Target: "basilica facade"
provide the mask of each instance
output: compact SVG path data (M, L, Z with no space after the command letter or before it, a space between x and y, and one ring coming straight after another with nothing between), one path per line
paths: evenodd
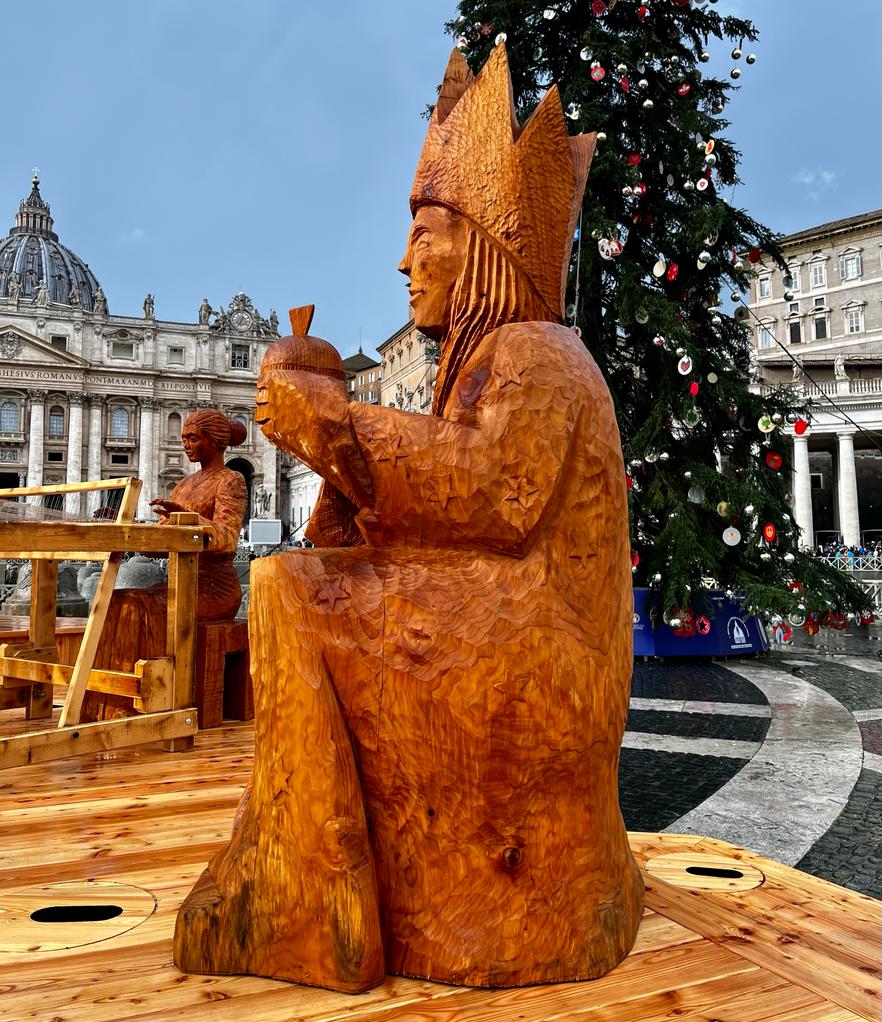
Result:
M252 421L257 374L267 345L278 335L278 316L262 317L247 294L237 293L225 307L214 309L203 299L193 324L155 319L153 295L147 293L141 314L133 316L110 313L108 297L88 265L60 242L36 176L30 194L22 200L8 236L0 240L0 488L134 476L143 482L137 517L151 522L150 500L166 495L194 467L187 462L181 443L181 424L191 410L212 407L244 422L248 433L244 443L227 451L227 465L241 472L247 481L253 517L289 519L288 467Z

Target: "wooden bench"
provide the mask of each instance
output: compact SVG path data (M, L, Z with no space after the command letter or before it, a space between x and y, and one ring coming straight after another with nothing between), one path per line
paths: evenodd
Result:
M195 678L195 702L198 710L199 728L218 727L224 719L252 720L254 716L253 694L249 665L248 629L246 621L224 620L197 624Z

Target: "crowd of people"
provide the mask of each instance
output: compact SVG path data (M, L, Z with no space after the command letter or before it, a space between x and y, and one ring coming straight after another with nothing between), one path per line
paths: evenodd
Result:
M871 558L882 559L882 540L877 540L874 544L846 546L843 542L831 542L817 546L815 552L816 556L823 557L829 560L851 564L857 558Z

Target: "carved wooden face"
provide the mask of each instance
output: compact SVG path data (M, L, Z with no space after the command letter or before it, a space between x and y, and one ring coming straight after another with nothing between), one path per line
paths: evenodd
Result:
M217 448L216 444L212 439L195 427L185 423L181 436L182 444L186 455L191 462L202 462L208 459Z
M450 324L453 292L465 264L467 242L466 221L442 206L425 205L417 210L409 236L404 257L398 267L399 271L409 277L411 315L418 330L438 341L446 334Z

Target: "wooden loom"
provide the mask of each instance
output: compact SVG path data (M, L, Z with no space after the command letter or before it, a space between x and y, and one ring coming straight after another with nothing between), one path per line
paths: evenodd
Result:
M52 717L53 686L67 688L57 726L0 739L0 769L162 740L168 752L190 748L198 726L194 702L195 618L198 555L207 543L196 514L174 513L167 527L132 523L142 483L132 479L108 480L0 490L0 558L31 559L32 577L28 640L0 644L0 710L24 706L27 721ZM168 554L168 599L166 657L138 661L131 672L93 668L123 553L127 551L148 554ZM76 661L72 666L59 664L55 641L57 571L60 561L101 562L102 569ZM86 691L131 697L137 716L80 724ZM83 509L89 494L105 499L85 521Z

